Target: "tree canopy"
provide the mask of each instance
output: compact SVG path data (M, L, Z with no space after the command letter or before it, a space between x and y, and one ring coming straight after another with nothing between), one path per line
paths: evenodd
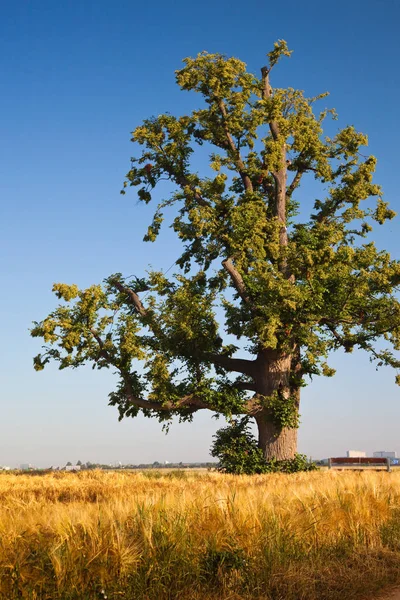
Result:
M334 109L317 110L317 105L327 94L309 98L301 90L272 88L269 76L281 57L291 55L284 40L277 41L259 77L247 71L245 63L236 58L204 52L184 60L184 67L175 73L180 89L199 93L200 108L180 117L165 113L145 120L131 135L138 153L132 158L122 194L132 186L143 203L159 202L144 240L155 242L165 218L171 216L172 228L183 244L173 275L151 270L145 278L125 278L117 272L100 284L83 289L60 282L52 287L61 304L30 331L45 342L43 350L33 361L39 371L50 361L57 361L60 369L91 363L95 369L111 368L119 375L119 383L110 396L110 404L118 407L120 418L142 413L168 422L173 414L189 421L198 410L207 409L223 415L244 414L256 417L260 432L259 442L266 456L293 457L296 443L291 433L297 427L300 390L309 375L334 375L327 362L329 353L341 347L347 352L360 347L378 364L399 368L400 310L397 292L400 281L400 264L385 251L377 248L371 236L372 227L396 216L382 197L381 187L372 181L377 159L364 155L368 137L349 125L328 138L323 131L324 121L337 118ZM310 199L314 208L305 220L298 200L300 186L311 176L320 186L319 197ZM196 169L196 148L203 145L209 153L209 169L200 174ZM175 187L170 196L160 199L157 184L166 179Z

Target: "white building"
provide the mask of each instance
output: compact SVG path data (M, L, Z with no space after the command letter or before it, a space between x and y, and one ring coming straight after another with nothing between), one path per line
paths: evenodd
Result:
M377 452L373 452L373 457L378 458L393 458L393 459L397 458L397 453L394 451L375 451Z
M348 450L346 454L347 457L351 458L366 457L366 452L364 451L352 450Z
M81 468L80 465L67 465L65 468L66 471L80 471Z

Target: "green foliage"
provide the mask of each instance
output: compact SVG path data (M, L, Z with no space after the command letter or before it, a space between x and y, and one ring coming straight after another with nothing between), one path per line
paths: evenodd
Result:
M256 441L250 429L248 417L245 417L241 419L233 420L230 425L217 431L217 433L213 436L214 440L210 454L214 457L219 459L219 464L218 469L223 472L231 474L244 474L248 475L264 473L268 470L263 454Z
M279 392L275 392L274 394L268 397L263 397L262 401L264 406L266 407L271 414L271 418L279 430L286 428L299 428L298 399L293 395L285 399Z
M319 469L316 464L309 461L306 455L296 453L293 459L281 460L271 459L267 464L267 472L271 472L292 473L314 471Z
M265 461L262 450L258 447L257 442L251 431L248 416L241 419L233 420L230 425L217 431L214 436L214 441L211 450L211 456L218 458L219 460L218 470L231 474L241 474L250 475L274 472L291 473L316 470L315 464L309 462L305 455L298 454L292 459L278 461L274 459L267 462Z
M336 112L323 105L319 112L315 106L326 98L326 94L308 98L302 90L272 87L269 77L281 58L290 55L286 42L280 39L269 54L261 78L247 71L245 63L236 58L202 52L195 58L185 58L183 68L176 72L177 85L183 90L198 93L199 107L185 115L162 114L146 119L131 133L135 151L123 188L134 187L141 202L157 204L144 240L155 242L163 224L168 222L182 243L182 254L177 258L173 274L149 271L145 277L124 278L119 272L97 285L81 290L75 285L55 284L53 290L61 304L30 331L44 342L43 351L34 358L34 369L41 370L52 360L62 369L90 364L95 368L112 368L119 378L109 402L117 407L121 418L142 412L147 416L155 415L166 425L174 414L188 421L198 409L209 409L222 415L251 414L261 409L273 414L277 428L297 426L297 409L293 399L308 379L316 375L332 376L335 372L326 362L331 352L341 348L350 353L354 348L365 350L377 365L400 369L400 304L398 300L400 263L375 245L370 232L395 216L374 180L376 157L366 155L367 136L348 126L327 138L323 130L326 119L336 119ZM299 218L299 187L311 177L320 190L308 200L312 209L308 218ZM270 374L270 407L265 406L265 392L254 372L262 366ZM194 160L198 145L209 154L209 167L199 171ZM161 198L158 183L168 179L171 195ZM253 359L237 361L237 348L244 346ZM284 370L276 366L283 357L290 359Z
M268 53L269 63L272 69L278 61L283 55L289 57L293 53L288 48L286 40L279 40L274 43L274 49Z

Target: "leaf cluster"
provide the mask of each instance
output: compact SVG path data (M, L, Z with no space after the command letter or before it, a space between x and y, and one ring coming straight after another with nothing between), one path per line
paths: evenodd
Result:
M258 447L257 442L250 428L250 422L249 417L242 417L244 418L232 420L228 426L217 431L213 438L213 442L210 455L219 459L218 470L225 473L240 475L250 475L276 472L291 473L316 470L316 465L309 462L306 456L301 454L296 454L293 459L283 460L279 461L275 459L269 461L265 461L262 450Z
M290 386L297 391L309 376L335 374L326 361L331 352L340 348L350 353L355 347L367 351L377 366L389 365L399 370L400 328L400 264L385 251L377 248L371 237L372 228L395 217L373 179L377 159L364 153L368 138L350 125L328 138L324 133L324 121L337 116L332 108L315 109L327 96L307 97L303 90L272 88L269 77L281 57L291 55L284 40L277 41L260 76L248 72L245 63L237 58L203 52L196 57L184 59L184 67L175 73L180 89L198 94L199 108L178 117L167 113L147 119L131 133L135 149L122 191L134 187L141 203L158 202L144 240L155 241L166 218L182 243L182 252L176 261L176 272L171 276L152 270L144 277L125 278L118 272L103 282L84 289L58 282L52 289L62 303L43 320L34 324L31 334L45 341L43 351L33 359L37 371L53 360L61 369L91 364L93 368L112 368L119 380L109 402L118 407L120 417L157 414L160 420L168 423L173 413L190 420L195 411L206 408L228 416L249 412L249 406L264 402L254 379L254 364L264 352L296 357ZM295 416L290 395L286 404L270 398L278 426L295 426ZM193 160L200 145L209 160L200 170ZM254 360L237 359L238 347L244 347ZM306 182L312 179L318 188L317 198L310 192ZM160 181L168 181L167 195L160 198ZM251 405L248 393L257 391Z

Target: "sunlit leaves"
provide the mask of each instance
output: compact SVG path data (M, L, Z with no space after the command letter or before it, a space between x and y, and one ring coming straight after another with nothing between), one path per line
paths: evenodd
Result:
M269 63L271 67L275 66L279 59L283 56L291 57L292 51L288 49L287 41L280 39L274 43L274 49L268 53Z
M374 180L376 158L364 155L368 137L349 126L326 138L323 131L325 118L336 118L335 111L322 105L316 113L317 103L325 102L326 92L311 98L292 87L263 89L266 79L248 72L245 63L236 58L202 52L197 57L184 59L184 67L175 73L181 90L198 92L199 106L188 115L161 114L146 120L132 132L135 153L123 188L134 187L140 202L158 203L144 240L155 242L163 224L168 222L184 246L171 274L151 270L146 278L125 280L119 272L108 278L103 285L80 290L77 286L57 283L52 289L62 304L32 328L32 336L44 339L44 351L33 360L37 371L53 360L62 368L91 364L95 368L111 368L120 376L116 390L110 396L110 403L118 406L120 417L137 415L136 398L146 416L159 409L159 419L168 421L174 412L189 420L199 405L229 416L243 411L250 392L258 388L252 378L235 380L231 370L215 358L231 357L238 349L226 335L239 338L255 359L267 351L276 356L297 357L290 378L294 390L302 386L306 376L335 374L326 362L330 352L340 347L349 353L355 348L365 349L378 366L400 367L396 352L400 349L399 263L371 242L371 228L395 216ZM309 199L314 208L310 217L305 219L299 189L310 177L320 186L318 196ZM279 40L268 55L268 64L262 71L269 74L281 57L290 55L286 42ZM287 215L277 216L277 189L282 184ZM245 290L241 290L221 263L229 258ZM288 404L279 408L282 419L294 414ZM197 406L182 402L182 398L196 398ZM159 182L168 182L161 188L166 197L159 197ZM146 398L153 403L150 411L144 403ZM193 160L200 144L201 158Z

